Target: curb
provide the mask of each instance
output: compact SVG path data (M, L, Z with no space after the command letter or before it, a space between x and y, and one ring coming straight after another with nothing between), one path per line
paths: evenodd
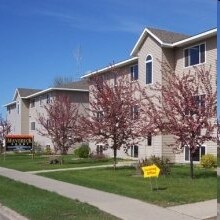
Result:
M1 203L0 205L0 212L2 215L10 220L27 220L29 219L23 216L11 209L7 207L2 205Z

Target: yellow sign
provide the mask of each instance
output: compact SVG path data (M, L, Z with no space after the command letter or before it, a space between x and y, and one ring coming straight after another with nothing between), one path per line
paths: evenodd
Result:
M153 177L158 177L160 172L160 170L154 163L153 165L142 167L142 169L144 173L144 178Z

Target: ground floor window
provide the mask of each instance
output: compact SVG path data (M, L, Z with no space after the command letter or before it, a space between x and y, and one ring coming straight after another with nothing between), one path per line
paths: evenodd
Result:
M199 147L198 147L194 153L193 156L193 161L200 161L201 158L204 154L205 156L205 147L203 146ZM190 151L189 147L186 146L185 149L185 161L190 161Z
M103 155L103 145L97 145L96 147L96 151L97 155Z
M132 145L131 148L131 157L138 157L138 146L136 145Z

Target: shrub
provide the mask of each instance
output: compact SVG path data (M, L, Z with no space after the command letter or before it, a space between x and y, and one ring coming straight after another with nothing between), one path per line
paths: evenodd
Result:
M210 154L205 154L207 155L203 155L201 159L200 163L203 168L210 168L217 167L217 159L214 155Z
M108 157L104 154L91 153L90 155L90 159L91 158L95 160L100 160L107 161L108 159Z
M170 160L168 158L164 159L159 157L157 157L153 155L153 156L149 157L151 158L146 158L146 159L140 162L140 160L138 165L139 173L143 174L142 167L145 166L149 166L155 164L159 169L160 167L160 175L166 175L170 174L171 170L170 164Z
M45 150L44 151L45 154L48 155L52 155L53 153L52 148L51 150L50 146L46 146Z
M82 144L79 148L75 149L74 154L76 156L80 158L88 158L90 153L90 149L88 145L86 144Z

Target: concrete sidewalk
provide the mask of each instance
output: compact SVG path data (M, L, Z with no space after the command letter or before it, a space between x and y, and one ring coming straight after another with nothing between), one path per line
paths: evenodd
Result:
M28 184L35 186L39 188L49 190L47 191L55 192L63 196L73 199L77 199L82 202L85 202L92 205L97 207L102 210L118 217L125 220L191 220L195 220L211 218L217 216L217 201L213 200L205 202L198 203L179 206L164 208L134 199L122 196L84 187L62 182L44 177L34 175L34 174L22 172L5 168L0 167L0 175Z

